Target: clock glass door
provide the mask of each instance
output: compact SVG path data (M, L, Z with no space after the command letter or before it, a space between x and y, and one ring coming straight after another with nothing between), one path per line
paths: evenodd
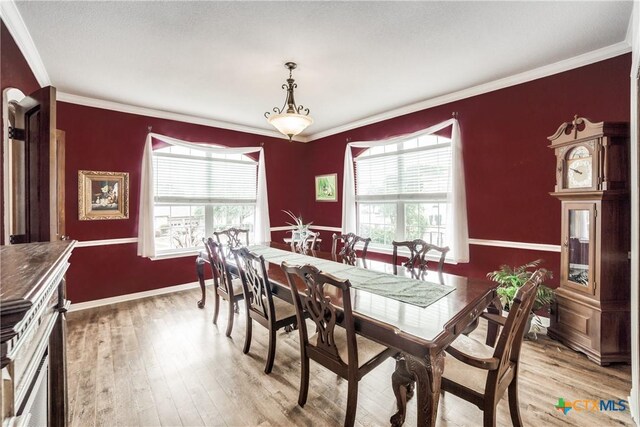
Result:
M594 220L594 205L587 203L569 203L565 205L564 215L565 225L565 237L563 255L563 274L565 283L586 292L593 293L593 255L594 243L593 239L595 227Z

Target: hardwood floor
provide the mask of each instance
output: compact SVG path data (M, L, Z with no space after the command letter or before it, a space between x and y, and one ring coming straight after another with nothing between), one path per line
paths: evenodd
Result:
M327 426L344 424L347 384L329 371L311 362L309 399L303 409L297 405L300 372L298 333L278 332L276 359L272 374L266 376L263 371L267 349L267 330L254 327L251 353L243 355L244 315L237 316L231 340L225 336L227 304L222 304L218 327L212 324L213 294L209 288L206 309L198 309L199 289L176 293L70 313L68 327L68 354L70 415L71 425L81 427L94 426ZM583 356L543 336L537 342L527 341L523 346L519 388L521 413L526 426L572 425L580 426L632 425L629 412L592 412L572 410L566 415L553 407L560 397L569 400L627 399L630 387L630 366L624 365L602 368L590 362ZM391 386L394 361L390 359L360 381L356 424L360 426L386 426L395 410L395 401ZM482 413L474 406L452 395L446 394L440 399L439 426L477 426L482 424ZM498 406L498 426L511 426L506 398ZM416 426L415 402L410 401L406 426ZM483 333L485 325L481 325L474 335Z

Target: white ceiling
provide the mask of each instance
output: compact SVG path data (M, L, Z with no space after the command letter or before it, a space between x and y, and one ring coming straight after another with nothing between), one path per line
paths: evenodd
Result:
M16 3L54 86L66 93L271 130L262 113L284 102L285 62L291 60L300 64L294 74L297 84L296 101L310 109L315 122L305 133L311 137L368 117L554 63L625 41L633 2L285 2L75 2L51 1Z

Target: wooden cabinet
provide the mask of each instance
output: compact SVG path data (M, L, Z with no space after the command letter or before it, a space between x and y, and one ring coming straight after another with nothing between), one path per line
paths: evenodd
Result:
M0 390L0 398L3 426L65 426L67 422L67 396L65 340L65 313L69 304L66 298L64 275L69 265L68 261L75 242L71 241L48 242L0 246L1 278L2 286L0 297L1 341L0 339L2 379Z
M624 124L606 123L594 123L576 116L574 121L563 124L553 136L549 137L557 159L555 192L549 194L561 200L561 251L560 286L556 291L556 300L552 308L551 325L548 332L550 337L560 340L573 349L583 352L592 360L602 365L617 362L630 362L630 268L629 259L630 239L630 213L627 188L628 160L628 126Z

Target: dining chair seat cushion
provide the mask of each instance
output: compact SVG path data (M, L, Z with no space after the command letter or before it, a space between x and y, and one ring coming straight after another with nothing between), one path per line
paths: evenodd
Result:
M488 370L476 368L460 361L448 353L445 358L445 368L443 373L443 377L451 381L484 395L487 378ZM450 345L460 351L478 358L492 358L495 350L483 343L465 335L461 335Z
M362 366L388 349L389 348L376 342L356 334L356 339L358 354L358 367L362 367ZM348 364L348 355L347 336L346 329L337 326L334 331L334 339L340 357L345 364ZM315 346L317 342L317 334L314 334L309 340L309 344Z
M243 294L243 290L242 283L240 279L235 279L233 280L232 281L232 287L234 296L244 295Z
M276 321L279 321L283 319L291 317L295 317L296 313L294 305L276 297L273 300L275 311L276 317Z

